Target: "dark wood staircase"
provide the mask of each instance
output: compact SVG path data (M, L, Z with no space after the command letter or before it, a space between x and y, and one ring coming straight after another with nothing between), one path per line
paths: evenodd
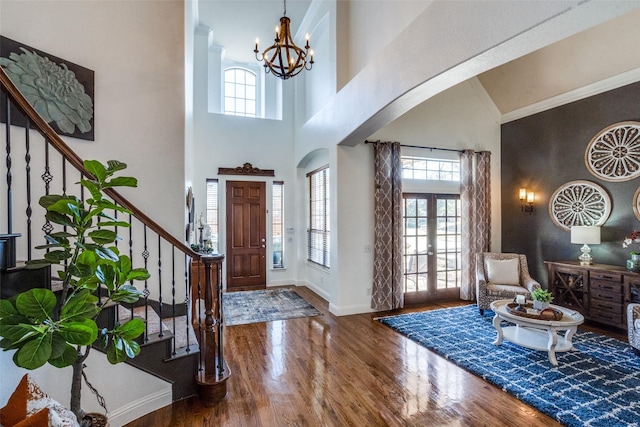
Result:
M230 373L224 357L222 307L220 303L223 255L206 255L194 251L181 240L175 237L111 187L106 193L113 203L130 211L127 220L132 228L120 230L122 237L120 251L143 263L152 276L144 285L143 298L133 306L110 307L102 311L101 324L110 325L122 316L138 316L145 320L148 329L141 342L141 354L127 363L173 383L173 400L198 394L206 405L214 404L226 396L226 383ZM3 133L4 159L0 166L0 227L0 298L7 298L34 287L56 288L56 274L49 268L27 269L23 263L41 255L31 255L35 246L42 243L41 232L51 233L54 229L46 219L44 209L36 203L40 196L51 194L75 194L69 189L84 177L93 178L79 157L32 107L0 66L0 112L4 128ZM199 307L196 301L204 301L204 313ZM111 216L118 218L119 212L115 209ZM179 336L186 341L178 345Z

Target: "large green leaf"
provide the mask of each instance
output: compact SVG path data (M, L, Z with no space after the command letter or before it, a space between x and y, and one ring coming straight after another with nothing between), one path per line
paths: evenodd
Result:
M91 194L92 198L96 200L100 200L102 198L102 194L99 186L95 181L84 179L81 180L81 185L88 189Z
M132 285L121 285L118 289L111 293L111 298L114 302L127 303L133 303L139 300L139 298L144 294Z
M27 261L26 266L27 269L37 269L54 264L58 264L57 263L47 260L43 259L39 259L37 260L31 260Z
M129 187L137 187L137 179L132 177L117 177L112 179L104 184L104 188L116 187L120 187L124 186Z
M50 357L48 361L53 367L61 368L73 365L76 360L77 356L77 352L75 348L69 344L65 344L62 354L58 357L54 358L55 357Z
M47 195L40 197L39 202L40 205L46 209L47 208L51 205L66 197L67 196L57 195Z
M5 338L17 343L33 336L37 334L37 330L30 325L22 323L15 324L11 324L5 323L6 319L3 319L3 323L0 326L0 337Z
M83 345L90 345L96 340L98 333L98 329L96 323L92 320L86 319L79 322L75 322L64 323L60 325L60 333L70 344Z
M0 318L11 315L15 315L19 313L18 312L14 304L11 300L5 299L0 299Z
M53 263L57 263L65 260L71 258L72 254L67 251L61 250L54 250L56 251L51 251L45 254L45 259L50 261Z
M74 197L67 197L59 200L52 204L47 207L47 212L54 212L66 215L76 216L76 218L79 214L82 203L81 201Z
M68 345L64 337L57 332L53 332L52 335L51 346L52 344L52 351L49 359L54 359L62 356L64 352L67 345Z
M37 338L27 342L17 351L14 360L18 366L31 370L36 369L44 365L50 357L52 351L51 340L52 339L51 334L44 334Z
M84 289L73 295L62 308L62 318L66 321L81 321L85 319L93 319L98 314L99 310L97 306L98 298L88 290Z
M116 204L107 199L103 199L96 203L96 206L106 209L113 210L124 213L130 213L132 212L128 209L122 206Z
M55 295L50 290L41 288L35 288L19 294L16 300L16 309L22 314L28 317L33 318L40 322L52 317L53 310L57 301Z
M133 318L125 323L114 328L117 334L123 338L130 340L132 340L140 336L144 332L145 328L145 322L138 318Z
M123 170L127 168L127 164L124 163L117 160L111 160L107 161L108 170L112 173L122 170Z
M150 274L149 273L146 269L142 268L137 268L132 270L127 274L126 281L135 280L146 280L150 278Z
M98 181L103 181L107 176L107 172L105 167L99 161L95 160L84 160L84 167L92 174L96 177Z
M127 357L132 358L139 354L140 350L140 346L137 342L120 337L114 336L111 346L107 349L107 358L109 362L113 364L120 363L126 360Z
M75 224L72 219L65 215L55 212L48 212L45 216L46 219L53 223L65 226L71 227L75 227Z
M107 244L112 243L118 239L117 233L111 230L100 229L92 231L88 234L93 241L98 244Z
M97 267L95 275L99 280L104 285L112 292L115 288L114 282L116 276L113 265L107 264L102 264Z

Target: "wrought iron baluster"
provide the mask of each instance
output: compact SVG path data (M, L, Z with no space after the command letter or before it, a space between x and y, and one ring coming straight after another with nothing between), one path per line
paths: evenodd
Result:
M26 183L26 200L27 206L25 211L27 220L27 260L32 260L32 223L31 216L32 218L31 195L31 164L30 141L30 122L27 117L25 128L25 161Z
M5 126L6 150L6 164L7 170L6 174L7 190L7 233L12 235L12 202L13 204L12 195L12 178L11 165L12 167L11 152L11 103L8 95L6 98Z
M144 341L147 342L149 341L148 332L148 322L146 321L148 318L148 298L150 294L148 287L148 279L145 279L144 284L144 289L143 293L144 299L145 323ZM148 270L148 261L149 255L147 241L147 227L145 224L143 227L144 245L144 249L142 254L144 261L144 268Z
M184 254L185 288L185 298L184 302L186 315L186 352L188 353L191 351L190 346L190 336L189 331L191 320L194 314L191 310L191 289L189 277L190 273L189 268L189 258L187 254Z
M50 171L50 162L49 149L50 143L47 139L45 142L45 170L41 177L45 184L45 195L50 195L50 183L52 182L53 178ZM45 218L45 222L41 228L43 232L48 235L53 231L53 227L49 220Z
M172 332L174 333L173 346L173 355L177 354L176 353L176 342L175 338L176 326L176 306L175 295L176 291L175 282L175 246L172 246L172 313L173 325Z
M162 286L162 258L161 241L161 237L162 236L158 235L158 287L159 291L158 304L159 326L160 332L159 336L160 338L164 337L164 332L162 320L163 318L163 309Z

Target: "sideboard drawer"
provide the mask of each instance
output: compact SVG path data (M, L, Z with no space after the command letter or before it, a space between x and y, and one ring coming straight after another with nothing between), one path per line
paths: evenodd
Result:
M620 273L600 271L592 271L591 276L592 282L594 279L599 280L604 280L618 283L622 283L623 279L623 275Z
M618 294L623 295L623 285L619 282L615 282L602 280L592 279L590 282L590 287L592 292L601 291Z
M622 292L609 292L597 288L593 289L592 287L590 294L590 299L592 300L596 299L597 300L601 300L608 301L620 304L624 301L624 296Z
M622 313L615 313L607 311L591 310L589 314L589 319L598 322L615 326L620 327L624 327L624 319Z
M623 311L623 305L609 300L604 300L593 298L590 302L590 311L600 311L617 312L619 313Z

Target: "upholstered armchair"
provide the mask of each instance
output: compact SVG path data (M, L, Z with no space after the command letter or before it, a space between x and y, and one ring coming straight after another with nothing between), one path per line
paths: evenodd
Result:
M630 303L627 307L627 312L628 340L633 350L636 355L640 356L640 304Z
M485 309L490 309L491 302L503 299L513 299L517 295L524 295L526 299L531 299L530 292L542 286L530 276L525 255L512 253L502 253L484 252L476 254L476 289L477 305L482 316Z

